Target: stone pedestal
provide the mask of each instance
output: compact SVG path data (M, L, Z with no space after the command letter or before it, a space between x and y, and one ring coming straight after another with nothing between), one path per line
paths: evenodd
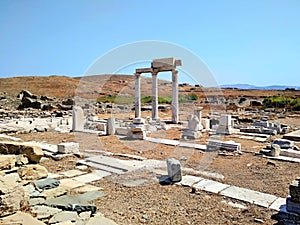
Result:
M227 135L232 133L231 120L231 115L223 114L222 114L219 121L219 125L216 131L217 134L223 134Z
M142 140L146 138L146 137L145 120L142 118L134 118L133 122L131 126L130 133L130 137L134 139L137 139Z
M131 131L131 138L135 139L144 140L146 137L146 132L144 126L134 126L136 127L132 127L130 131Z
M173 158L169 158L171 159L167 159L167 164L168 176L171 178L172 182L180 182L182 178L181 169L181 165L179 161Z
M72 115L72 131L83 131L84 129L84 114L83 109L79 106L73 106Z
M196 139L201 137L201 131L200 133L199 128L200 122L197 116L193 114L190 114L188 118L188 125L187 129L184 129L182 134L182 138L185 139Z

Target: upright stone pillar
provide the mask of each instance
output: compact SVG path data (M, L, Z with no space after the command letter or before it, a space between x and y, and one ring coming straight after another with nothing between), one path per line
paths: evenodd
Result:
M83 131L84 129L84 114L83 109L79 106L73 106L72 115L72 131Z
M178 101L178 72L177 70L173 70L172 73L172 122L174 123L178 123L178 110L179 106Z
M195 114L198 118L200 123L199 127L199 130L202 130L203 129L202 122L202 111L203 107L197 107L194 111L194 116Z
M135 118L140 118L141 116L141 101L140 84L140 75L142 74L136 73L135 76Z
M115 133L115 118L108 118L107 121L107 135L114 135Z
M152 118L153 120L157 120L159 118L158 113L158 85L157 74L156 72L152 72Z

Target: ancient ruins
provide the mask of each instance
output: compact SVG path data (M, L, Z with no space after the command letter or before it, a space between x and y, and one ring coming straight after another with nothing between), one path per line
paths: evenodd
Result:
M276 220L283 224L298 224L300 220L300 188L299 184L300 142L300 132L299 113L290 109L268 108L263 105L263 97L255 95L251 91L223 89L223 96L218 88L206 88L179 82L180 72L179 68L184 62L175 58L153 59L149 68L136 68L131 75L121 76L111 75L101 90L88 90L88 86L96 85L100 76L89 77L81 82L84 86L78 96L63 98L33 94L25 89L12 96L2 93L0 97L0 140L0 224L79 224L129 224L154 223L170 217L170 210L183 217L179 225L184 219L195 225L198 220L199 214L181 214L196 210L201 211L209 224L215 219L205 213L215 207L224 213L220 223L233 220L238 224L265 223L270 224ZM159 72L172 72L172 81L163 81L159 79ZM170 93L171 97L160 104L161 93ZM251 216L245 217L235 216L246 212ZM114 88L124 94L117 96ZM151 78L142 75L147 73L151 73ZM292 93L281 91L282 95ZM299 91L294 91L293 98ZM140 205L147 204L148 208ZM241 92L243 96L236 96Z

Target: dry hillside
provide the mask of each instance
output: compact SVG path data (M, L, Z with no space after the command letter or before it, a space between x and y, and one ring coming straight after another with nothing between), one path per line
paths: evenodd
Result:
M93 76L89 76L73 78L65 76L28 76L8 78L0 78L0 88L2 92L6 92L8 94L16 96L22 89L26 89L37 95L45 95L53 97L67 98L75 95L83 95L87 97L95 98L100 95L129 95L134 96L134 75L95 75ZM222 89L197 87L189 85L180 85L179 94L187 94L192 93L197 94L199 98L203 98L211 96L223 96L230 99L241 97L261 98L267 96L281 95L288 96L300 97L300 91L278 91L274 90L270 91L262 90L250 90L228 89ZM159 95L164 96L171 96L171 81L159 80ZM151 78L146 77L142 77L141 82L142 95L151 95L152 86L151 82Z

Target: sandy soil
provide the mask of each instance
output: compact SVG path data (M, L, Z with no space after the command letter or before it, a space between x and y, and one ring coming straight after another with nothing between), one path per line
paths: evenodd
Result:
M142 176L149 177L149 182L140 186L131 188L123 186L117 182L121 177L114 177L104 179L94 184L103 188L107 197L96 202L99 212L121 224L219 224L255 224L254 218L265 220L265 224L274 224L275 222L270 220L270 216L276 212L260 207L240 202L248 207L246 211L226 205L223 201L238 201L203 192L193 195L190 188L186 188L175 185L169 186L162 186L152 179L154 175L151 171L142 171ZM214 154L204 153L200 151L191 149L150 143L145 141L131 141L114 136L91 137L91 135L74 133L49 133L42 133L22 134L16 135L24 140L46 141L55 144L65 141L79 141L82 147L81 151L90 148L118 153L126 153L138 155L148 158L164 160L170 157L174 157L180 160L184 166L222 174L225 178L221 182L275 195L281 197L287 197L289 183L300 174L299 164L269 160L254 155L253 152L258 152L265 144L252 141L225 137L242 143L242 148L246 151L242 155L228 156L222 156ZM63 171L74 168L78 158L72 157L59 161L48 160L42 163L50 172ZM163 138L179 139L180 133L178 129L172 129L165 132ZM151 135L161 137L161 130ZM205 136L200 139L199 143L205 143ZM98 142L91 144L91 140L96 138Z

